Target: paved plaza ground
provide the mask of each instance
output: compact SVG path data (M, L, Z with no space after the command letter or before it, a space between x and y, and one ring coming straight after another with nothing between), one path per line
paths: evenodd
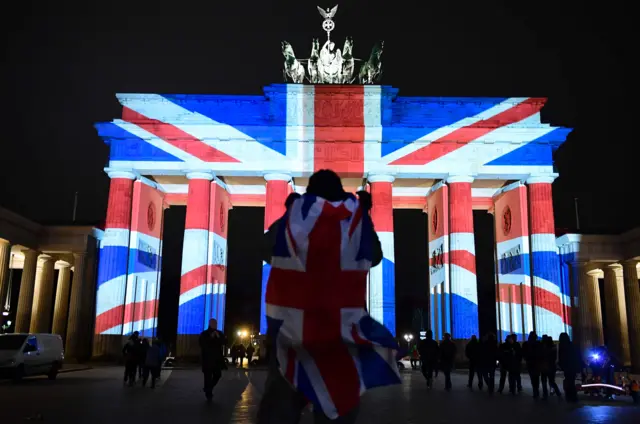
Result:
M201 373L196 369L163 371L163 383L154 390L138 387L122 387L122 368L102 367L89 370L61 374L56 381L49 381L45 378L31 378L17 384L5 381L0 382L0 423L5 424L33 422L92 424L108 423L137 424L148 422L156 424L171 423L207 424L244 423L254 422L267 371L259 370L232 369L225 372L214 393L214 402L206 403L202 391ZM595 401L583 398L579 405L571 405L557 399L541 400L532 399L528 380L523 381L525 392L520 396L501 395L469 390L465 387L466 377L461 374L453 376L454 389L450 392L444 392L442 375L437 381L433 390L428 391L419 371L402 371L403 385L371 391L363 397L362 410L358 423L366 424L399 423L426 423L433 424L482 422L487 423L508 422L516 424L589 423L640 423L640 408L623 399L609 402ZM306 412L301 423L312 423L311 413Z

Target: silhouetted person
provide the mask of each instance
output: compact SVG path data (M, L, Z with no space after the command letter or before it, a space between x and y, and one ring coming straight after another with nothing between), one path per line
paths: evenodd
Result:
M575 379L577 374L581 372L582 368L582 360L579 349L572 342L567 333L561 333L559 339L558 360L558 364L564 375L563 387L565 392L566 401L575 402L578 400L577 395L577 391L575 385Z
M544 356L541 343L537 339L537 335L535 331L531 331L527 340L523 345L523 354L526 364L528 373L530 377L533 391L533 398L539 398L541 369L544 361ZM543 388L545 396L548 396L546 385L544 385Z
M421 362L421 370L423 375L426 380L428 389L432 387L433 377L434 370L437 368L439 357L439 347L437 342L433 338L433 334L431 330L427 330L425 339L420 341L418 344L418 350Z
M162 364L164 357L161 345L159 340L155 340L147 350L144 364L143 379L142 383L143 387L145 386L150 376L151 378L151 388L155 388L156 381L159 377Z
M480 356L483 378L487 386L489 393L493 393L495 385L495 376L496 362L498 358L498 345L494 334L488 332L481 343L480 353L481 352Z
M443 373L445 377L445 390L450 391L452 386L451 379L451 372L453 368L454 363L457 349L456 345L451 341L451 336L449 333L445 333L443 339L440 344L440 366Z
M499 347L500 377L498 392L502 393L504 389L506 380L508 379L510 393L515 394L516 387L515 376L513 371L516 365L516 357L512 335L509 335Z
M140 347L139 332L135 331L131 336L123 348L122 352L124 357L125 367L124 383L127 383L131 386L135 385L136 373L140 358Z
M475 335L473 335L468 343L465 348L465 355L469 362L469 368L468 383L467 387L472 388L474 376L477 374L478 383L478 387L481 391L483 387L483 380L481 371L480 360L481 353L480 350L481 348L480 343Z
M255 348L254 348L253 344L250 343L246 349L246 353L248 362L248 365L251 365L252 360L255 352Z
M541 376L543 386L548 383L552 395L554 394L560 397L562 396L561 392L555 380L557 369L557 357L558 351L551 337L549 336L543 336L542 342L544 358L544 364Z
M210 319L209 324L209 328L201 333L199 337L199 345L201 350L202 366L202 371L204 375L204 386L203 390L208 401L211 400L213 395L213 389L221 377L221 373L225 366L223 349L226 342L226 338L224 334L217 330L217 319Z
M512 370L518 393L522 392L523 388L522 385L521 374L522 358L523 360L522 348L518 340L518 336L515 334L511 334L513 344L514 354L514 362Z
M145 365L146 356L147 352L150 347L149 339L143 338L139 346L138 357L138 378L142 380L143 376Z
M237 353L240 367L243 367L243 362L245 357L246 351L246 349L244 345L243 344L239 344L237 349Z

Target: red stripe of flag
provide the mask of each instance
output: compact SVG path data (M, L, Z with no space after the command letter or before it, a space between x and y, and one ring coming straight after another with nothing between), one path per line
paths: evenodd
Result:
M126 117L126 121L138 126L173 146L206 162L224 162L239 163L240 161L210 146L202 141L183 131L171 125L158 120L152 119L138 113L126 107L123 107L123 117Z
M364 170L364 138L365 134L364 119L364 86L326 86L316 85L314 99L314 170L331 169L344 177L362 177Z
M520 121L539 112L544 105L545 98L530 98L515 106L488 119L479 121L470 125L456 130L451 133L433 141L427 145L413 152L390 163L392 165L423 165L435 160L452 152L464 146L470 142L493 131L498 128Z

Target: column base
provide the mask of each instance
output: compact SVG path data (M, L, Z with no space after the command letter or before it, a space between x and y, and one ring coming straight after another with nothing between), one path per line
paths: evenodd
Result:
M176 357L181 360L189 362L195 361L199 361L201 354L199 344L199 335L178 335L176 342Z

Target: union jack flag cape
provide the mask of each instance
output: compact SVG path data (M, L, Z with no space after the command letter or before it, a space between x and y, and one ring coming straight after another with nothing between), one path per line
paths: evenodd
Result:
M346 201L330 202L316 196L305 194L294 202L278 225L266 296L269 335L275 343L277 357L282 374L291 384L330 419L345 415L358 405L361 394L368 389L400 383L396 359L400 347L390 331L370 317L365 308L367 272L371 267L373 227L369 215L362 210L357 199L352 194Z

